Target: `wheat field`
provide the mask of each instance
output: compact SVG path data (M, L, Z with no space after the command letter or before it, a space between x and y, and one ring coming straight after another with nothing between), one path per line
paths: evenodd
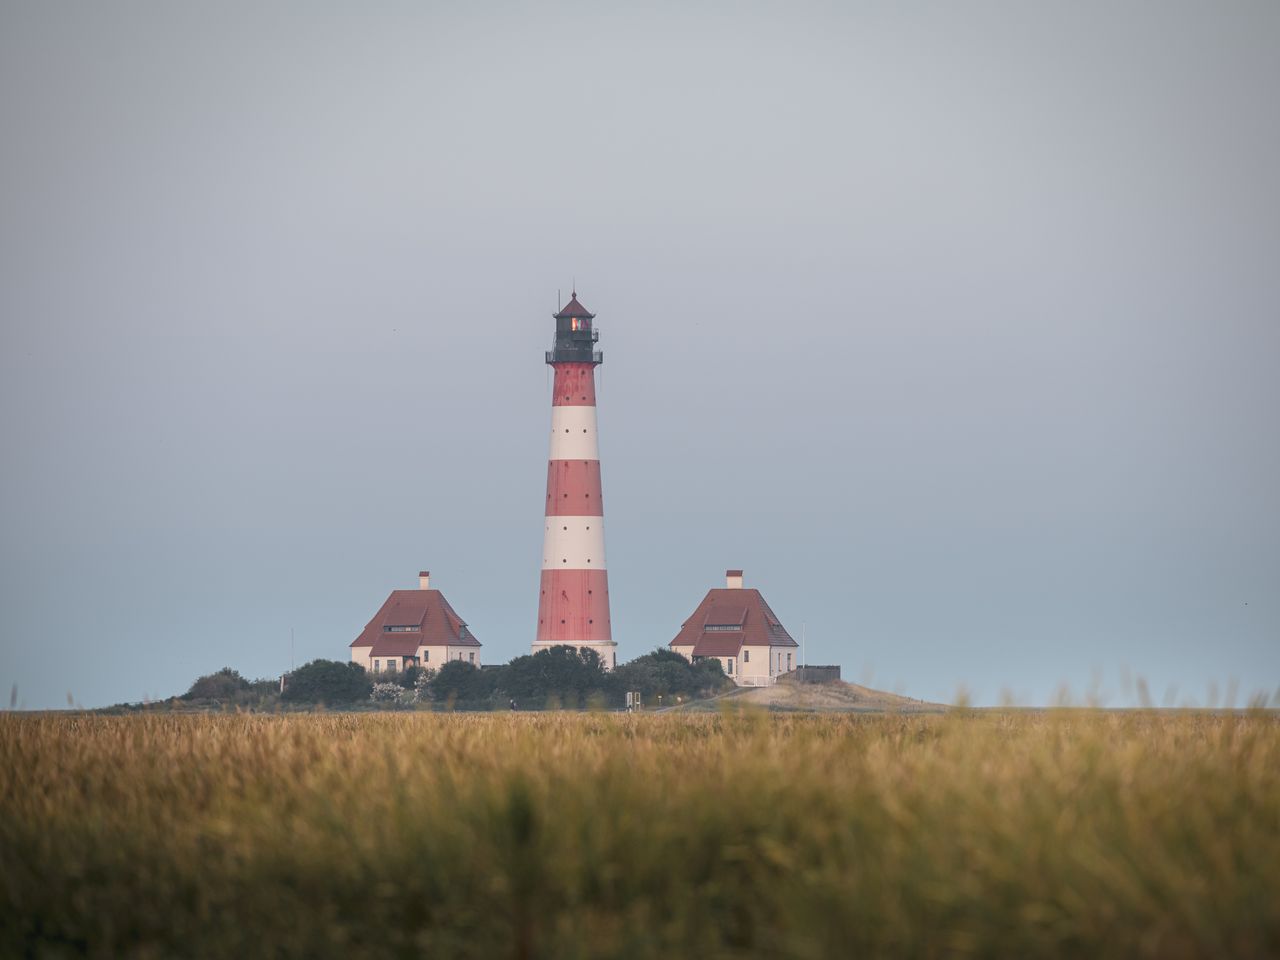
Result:
M1061 712L1042 714L957 712L947 716L611 715L600 714L476 715L395 714L66 716L3 715L0 725L0 955L135 957L815 957L900 956L1260 957L1280 955L1280 723L1270 715Z

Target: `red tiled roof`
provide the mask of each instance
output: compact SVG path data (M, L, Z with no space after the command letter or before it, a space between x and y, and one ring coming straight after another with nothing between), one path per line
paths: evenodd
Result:
M742 646L798 646L756 589L735 589L719 588L710 590L693 613L685 622L670 646L693 646L692 656L735 656ZM706 630L708 626L740 626L741 630Z
M738 655L743 642L743 635L739 633L711 633L704 635L697 640L692 651L692 656L734 657Z
M569 303L564 306L555 316L556 319L572 318L584 318L589 319L594 318L595 315L587 311L585 307L579 302L574 291Z
M415 656L421 643L416 634L395 633L397 634L385 634L373 642L370 656L392 657L401 656Z
M370 656L413 656L419 646L452 645L481 646L438 589L424 590L394 590L359 636L351 643L350 647L372 647ZM385 627L414 627L410 630L387 631Z
M704 624L725 626L730 625L741 626L745 621L748 611L747 605L716 604L710 607L704 619Z

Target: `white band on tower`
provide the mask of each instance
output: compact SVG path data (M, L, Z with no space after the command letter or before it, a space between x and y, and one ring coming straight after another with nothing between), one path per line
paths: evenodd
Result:
M595 406L553 406L550 440L550 460L599 460L598 438Z
M553 516L545 519L543 570L606 569L603 517Z

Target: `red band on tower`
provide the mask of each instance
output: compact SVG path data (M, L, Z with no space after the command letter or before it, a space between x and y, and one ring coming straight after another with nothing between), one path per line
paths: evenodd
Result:
M555 460L548 463L546 516L603 516L600 464L598 460Z
M567 362L554 364L553 405L577 405L596 406L594 375L594 363Z

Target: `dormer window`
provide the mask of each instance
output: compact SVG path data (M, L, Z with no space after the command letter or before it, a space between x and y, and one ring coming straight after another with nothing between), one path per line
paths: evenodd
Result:
M384 632L393 633L399 633L416 632L421 628L417 625L384 625Z

